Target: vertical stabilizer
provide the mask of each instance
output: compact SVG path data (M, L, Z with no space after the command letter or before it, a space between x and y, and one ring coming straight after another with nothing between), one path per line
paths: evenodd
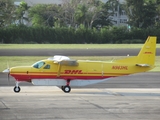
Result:
M146 41L139 53L137 57L138 57L137 62L137 64L141 65L140 64L144 65L148 66L146 65L150 66L154 66L155 62L156 48L156 43L157 37L149 36Z

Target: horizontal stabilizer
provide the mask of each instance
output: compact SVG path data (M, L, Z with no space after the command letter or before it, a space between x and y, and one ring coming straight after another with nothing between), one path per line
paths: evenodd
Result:
M136 66L143 67L150 67L150 65L146 64L136 64Z

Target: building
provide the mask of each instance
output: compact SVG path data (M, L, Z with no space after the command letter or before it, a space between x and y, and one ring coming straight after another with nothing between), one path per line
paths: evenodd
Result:
M62 0L23 0L30 6L32 6L36 4L54 4L52 3L57 4L61 4L62 2Z

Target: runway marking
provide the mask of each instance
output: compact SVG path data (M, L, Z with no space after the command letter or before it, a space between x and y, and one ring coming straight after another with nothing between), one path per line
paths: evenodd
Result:
M6 104L5 104L3 100L0 100L0 110L4 110L9 109L11 108L8 108Z

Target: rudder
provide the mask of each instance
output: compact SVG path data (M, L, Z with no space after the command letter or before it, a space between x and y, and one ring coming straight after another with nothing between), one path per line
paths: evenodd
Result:
M149 36L146 41L139 53L137 57L138 57L137 60L137 64L145 64L150 66L154 66L155 62L156 49L156 45L157 37Z

